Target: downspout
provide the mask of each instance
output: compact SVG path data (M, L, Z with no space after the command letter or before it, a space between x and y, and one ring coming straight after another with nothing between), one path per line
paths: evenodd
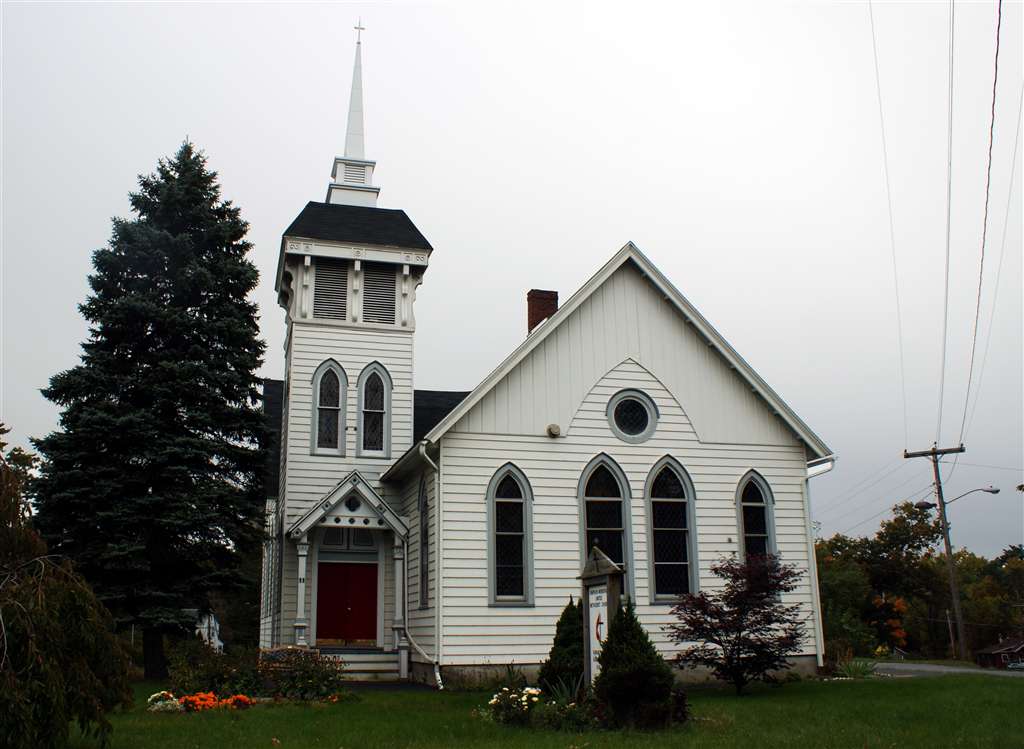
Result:
M443 556L441 546L441 509L440 468L429 456L426 450L427 440L422 440L418 446L418 451L422 459L434 469L435 498L436 560L436 593L435 656L434 664L435 676L439 689L444 689L440 673L440 666L442 658L442 605Z
M807 476L802 483L803 489L805 512L805 524L809 558L809 569L812 597L812 610L815 634L818 644L816 655L817 664L819 668L823 667L825 642L823 633L820 594L817 572L816 555L811 520L809 479L825 474L833 469L836 461L834 454L827 457L807 462Z
M406 626L405 629L405 637L413 648L427 661L433 661L435 678L439 690L443 690L443 686L437 661L432 659L418 643L413 637L409 627L408 587L406 584L405 589L404 603L405 611L404 610ZM408 582L408 539L403 539L404 554L403 563L403 575Z

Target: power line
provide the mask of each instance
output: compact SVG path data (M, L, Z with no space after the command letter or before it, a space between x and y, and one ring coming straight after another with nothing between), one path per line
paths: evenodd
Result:
M993 293L992 307L979 374L978 386L975 391L975 398L967 428L969 432L974 419L981 391L981 386L983 381L996 310L996 306L1005 251L1005 246L1012 203L1014 183L1016 173L1017 157L1020 137L1022 109L1024 111L1024 84L1022 84L1018 109L1018 116L1016 126L1006 209L1000 246L1000 250Z
M959 464L972 467L978 467L990 469L1024 473L1024 468L1018 467L996 466L998 465L979 464L963 462Z
M998 0L996 36L990 120L983 222L981 244L975 318L973 328L968 382L958 442L962 442L967 418L973 375L980 316L988 222L991 184L992 160L996 111L1000 42L1002 0Z
M886 193L888 211L889 235L894 283L897 338L899 351L898 368L903 416L904 445L908 445L908 425L904 354L902 331L902 323L893 212L885 122L883 109L875 25L873 11L873 3L869 0L868 4L877 95Z
M887 507L873 515L850 526L843 530L837 532L844 535L855 528L886 513L891 511L893 507ZM911 501L933 490L933 484L931 484L916 491L909 496L906 501Z
M947 188L946 211L945 252L943 329L936 437L936 444L940 443L944 394L947 342L948 334L949 271L950 263L952 151L953 136L954 50L955 27L955 0L950 1L949 42L948 120L947 131Z
M841 507L845 501L851 497L876 485L887 477L891 475L908 464L900 458L899 465L892 466L890 470L881 469L885 472L880 475L878 472L872 474L851 488L834 500L818 514L819 517ZM865 486L865 484L874 478L875 480Z
M872 499L866 502L862 502L852 506L851 510L835 518L831 522L835 525L841 520L855 514L866 507L872 505L877 501L893 494L907 484L920 478L919 474L915 474L899 484L887 490L884 495L876 496Z

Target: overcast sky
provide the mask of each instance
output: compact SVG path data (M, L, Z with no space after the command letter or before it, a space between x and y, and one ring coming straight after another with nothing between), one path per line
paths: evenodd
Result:
M76 364L86 327L76 308L86 295L91 252L108 241L111 217L128 215L127 193L187 136L205 150L227 196L244 210L262 279L257 294L268 352L264 375L283 375L284 316L274 300L273 277L281 233L308 200L324 200L333 157L342 150L357 17L362 16L367 158L376 159L381 207L404 208L436 249L417 301L416 387L471 390L525 336L525 291L532 287L558 289L564 300L629 239L639 246L840 457L835 471L812 482L814 514L824 532L871 533L894 501L928 491L929 463L902 460L902 449L927 449L937 436L945 233L948 4L878 3L875 13L891 172L908 390L907 441L899 388L895 300L868 9L865 3L480 4L56 4L4 2L2 14L2 417L20 445L55 428L58 412L38 392L53 374ZM1001 495L973 494L950 508L955 543L989 555L1024 539L1023 476L1021 171L1010 198L1010 169L1022 76L1022 5L1004 3L986 270L975 380L978 407L963 438L968 450L947 483L948 498L992 482ZM941 443L955 445L964 408L981 239L995 28L995 1L957 5L948 359Z

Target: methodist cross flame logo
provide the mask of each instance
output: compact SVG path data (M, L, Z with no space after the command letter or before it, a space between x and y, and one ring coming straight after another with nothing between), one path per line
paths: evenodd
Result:
M602 617L600 613L598 613L595 623L595 634L598 641L603 640L603 629L604 623Z

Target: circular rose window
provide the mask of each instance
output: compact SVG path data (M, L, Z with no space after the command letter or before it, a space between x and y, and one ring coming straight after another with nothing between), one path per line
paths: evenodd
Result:
M658 415L656 407L652 400L643 392L631 390L624 390L616 394L609 402L607 411L611 428L621 440L632 442L644 442L654 434Z

